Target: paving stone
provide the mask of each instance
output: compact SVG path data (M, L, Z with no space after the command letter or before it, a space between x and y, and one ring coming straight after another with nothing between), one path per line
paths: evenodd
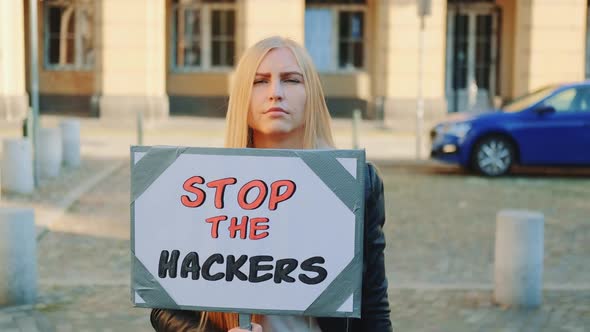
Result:
M1 327L3 323L4 324L12 323L13 318L12 315L10 315L0 314L0 325Z
M24 332L22 331L21 331L17 328L7 327L6 329L2 329L3 332Z
M40 332L34 317L32 315L30 316L26 316L14 318L17 326L21 331L34 332Z

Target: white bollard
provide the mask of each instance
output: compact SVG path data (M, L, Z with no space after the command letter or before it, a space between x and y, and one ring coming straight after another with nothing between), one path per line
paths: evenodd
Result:
M39 131L39 150L38 154L39 158L39 173L41 177L57 177L61 171L62 157L62 147L61 132L59 128L41 128Z
M80 164L80 121L73 119L69 119L61 122L60 125L62 140L63 158L63 162L64 166L71 167L78 167Z
M0 208L0 306L30 304L36 302L37 290L37 278L36 235L34 219L34 213L32 208Z
M30 140L26 138L13 138L3 140L3 152L1 168L1 188L6 191L21 194L31 194L34 190L34 182L32 156L32 148Z
M497 214L496 225L494 283L494 298L497 303L503 305L533 308L542 304L542 280L544 249L544 217L541 213L523 210L502 210Z

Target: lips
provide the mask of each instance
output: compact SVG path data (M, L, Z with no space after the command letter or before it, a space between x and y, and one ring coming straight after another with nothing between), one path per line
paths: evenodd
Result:
M288 113L285 109L278 107L273 107L268 109L264 112L265 114L270 113L281 113L288 114Z

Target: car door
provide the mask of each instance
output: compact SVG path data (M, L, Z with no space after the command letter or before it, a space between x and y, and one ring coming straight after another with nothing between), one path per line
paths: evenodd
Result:
M581 125L577 137L578 140L572 145L572 149L576 149L572 153L576 156L574 159L574 164L590 165L590 86L588 86L583 89L583 96L580 100L580 105L576 108L578 121L580 121Z
M542 113L533 110L529 110L521 123L513 129L515 137L519 143L521 164L530 164L562 165L573 164L585 164L590 162L590 102L590 87L586 86L565 88L546 99L539 105L535 109L545 106L552 106L556 112Z

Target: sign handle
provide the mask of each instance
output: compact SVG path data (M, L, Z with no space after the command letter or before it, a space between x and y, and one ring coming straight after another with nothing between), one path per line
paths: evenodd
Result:
M252 330L251 320L251 316L248 314L239 314L239 327L250 331Z

